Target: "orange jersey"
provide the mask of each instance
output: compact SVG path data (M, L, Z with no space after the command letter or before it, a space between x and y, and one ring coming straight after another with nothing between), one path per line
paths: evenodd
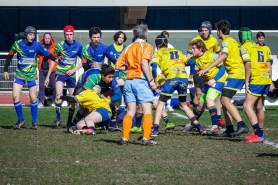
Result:
M127 74L128 72L126 79L128 80L136 78L145 78L145 76L142 70L141 64L141 60L144 59L151 61L153 54L153 49L152 45L148 44L148 43L141 39L137 39L135 42L126 47L124 51L121 54L117 61L116 65L117 67L121 67L125 65L127 65Z

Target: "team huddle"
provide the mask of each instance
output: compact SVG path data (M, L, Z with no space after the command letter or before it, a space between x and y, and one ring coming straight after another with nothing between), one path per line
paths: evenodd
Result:
M49 52L49 48L35 41L36 28L29 26L25 29L25 38L15 42L9 52L4 70L4 80L9 79L8 70L13 55L17 52L17 66L13 89L14 104L18 119L13 129L19 129L25 125L21 102L19 98L22 87L26 83L29 89L30 103L32 118L32 124L31 129L37 130L38 104L37 96L38 60L41 56L49 63L45 75L43 85L48 88L51 76L55 76L55 91L56 119L52 125L55 129L61 125L61 112L63 100L70 103L67 120L67 131L74 134L81 134L96 135L96 129L107 129L115 131L122 131L122 138L119 144L124 145L128 144L130 132L143 132L141 139L144 145L158 145L154 138L159 132L161 118L163 118L167 129L174 129L175 125L169 119L165 107L169 102L174 92L178 93L179 107L186 115L190 119L190 123L185 126L183 131L188 132L193 130L198 132L202 135L211 135L219 137L231 137L249 132L249 129L240 115L237 109L231 102L233 96L245 86L246 92L246 97L243 107L253 129L253 133L245 138L245 143L261 143L265 141L265 136L263 132L264 120L264 100L269 91L273 92L274 88L272 81L272 61L270 49L264 43L265 35L262 31L256 34L257 42L252 41L252 32L247 26L240 29L238 35L240 44L229 35L231 24L226 20L221 20L215 24L218 38L222 40L221 49L216 38L211 35L212 26L209 21L203 22L198 30L199 34L188 45L188 50L186 55L168 43L169 34L166 30L155 38L156 51L154 52L153 46L147 42L148 32L148 25L140 24L134 27L132 43L127 46L123 44L126 40L126 34L121 31L115 33L114 38L115 43L108 47L100 42L102 34L98 27L92 27L89 31L90 43L83 47L74 39L74 28L70 25L65 26L64 31L65 40L56 44L53 54ZM212 125L210 129L203 128L199 120L205 109L209 111ZM195 92L192 109L186 104L187 88L194 83ZM126 109L120 112L119 107L122 97L124 98ZM84 71L76 83L76 71L83 67ZM69 93L68 97L63 95L63 90L65 83ZM105 56L109 61L108 65L103 63ZM154 120L152 113L152 108L156 108ZM185 71L188 66L190 67L190 75ZM77 57L81 58L81 63L77 65ZM237 129L233 125L233 118L237 123ZM221 134L220 127L227 127ZM223 110L225 121L220 117ZM46 33L44 37L50 34Z

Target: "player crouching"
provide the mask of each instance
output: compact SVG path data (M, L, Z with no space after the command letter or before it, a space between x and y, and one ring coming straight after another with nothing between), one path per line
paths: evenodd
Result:
M72 134L81 134L96 135L96 131L95 127L96 125L100 127L105 126L107 127L110 121L111 114L111 110L109 105L110 101L110 100L104 97L100 92L101 89L96 86L92 89L86 89L82 86L77 86L74 90L73 97L69 96L61 96L60 98L67 101L71 103L75 103L79 102L84 109L85 109L87 113L84 120L79 121L76 126L76 127L75 131L74 128Z

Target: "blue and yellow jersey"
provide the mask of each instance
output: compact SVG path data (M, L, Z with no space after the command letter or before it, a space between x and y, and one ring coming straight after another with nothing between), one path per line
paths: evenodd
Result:
M205 69L206 68L210 65L217 59L219 55L214 53L206 52L201 56L197 57L195 56L191 58L195 61L196 66L201 70ZM219 65L212 68L206 73L205 72L204 76L206 80L206 83L210 80L214 78L218 72L219 71L219 67L223 65L223 63L220 63ZM225 74L216 82L221 82L225 83L226 79L226 75Z
M110 112L111 112L110 105L109 107L110 100L106 98L101 94L96 92L96 91L91 89L87 89L75 97L77 100L82 106L84 108L89 110L89 112L93 112L95 110L99 108L104 108Z
M267 65L267 62L269 62L269 57L266 57L270 54L256 46L256 44L252 42L248 41L247 40L240 48L242 59L246 62L251 62L251 74L249 83L251 84L262 85L267 85L272 83L272 79L270 77L270 71Z
M109 60L112 61L117 61L122 52L125 48L126 46L122 44L123 45L118 45L115 43L111 45L108 48L107 55L106 55ZM115 77L117 79L125 79L127 74L127 71L117 70L115 70ZM111 64L110 65L115 69L115 65L111 62Z
M208 52L213 53L219 53L220 51L220 47L217 39L211 35L210 35L208 39L203 39L201 36L197 36L192 39L191 42L197 40L202 40L204 43L206 47ZM187 53L188 53L192 54L192 50L189 46Z
M266 55L266 60L269 62L273 63L273 60L271 55L271 51L269 47L264 44L260 45L261 44L256 44L256 48L258 48L258 50L262 50Z
M48 56L50 55L49 51L42 46L39 42L34 41L30 43L27 44L25 40L18 40L16 41L15 41L12 47L9 52L9 55L12 56L16 53L17 53L17 60L16 77L23 80L28 81L37 80L37 73L38 59L37 55L39 54L44 56Z
M65 73L69 70L74 69L76 66L77 56L81 58L82 46L82 45L75 41L74 40L72 44L68 44L66 41L62 41L57 44L54 50L54 54L58 56L62 56L63 57L61 61L59 61L57 67L56 74L61 75L65 75ZM75 78L75 72L71 77Z
M152 59L151 63L157 63L165 77L165 81L166 80L174 78L188 78L187 72L186 72L185 68L185 64L187 64L187 62L188 58L183 55L181 51L173 48L162 48L157 51L156 52Z
M229 78L240 79L245 79L245 70L243 61L241 57L240 56L240 51L238 42L233 38L231 36L227 36L222 42L222 54L224 54L228 56L224 62L224 65Z
M95 47L94 48L91 44L87 44L87 45L83 47L82 51L82 55L81 60L82 58L82 63L88 63L86 64L91 65L95 62L97 62L102 63L102 62L106 55L108 50L108 47L100 42L99 42L97 46Z

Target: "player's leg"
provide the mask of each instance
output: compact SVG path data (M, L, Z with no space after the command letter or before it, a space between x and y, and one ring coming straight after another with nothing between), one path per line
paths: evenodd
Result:
M67 77L67 81L66 82L69 94L69 96L72 96L74 91L74 89L76 86L76 79L71 77ZM67 126L67 130L72 124L72 120L75 110L76 104L74 103L70 103L69 109L68 112Z
M15 79L13 85L13 90L12 94L14 103L15 110L18 118L18 120L16 124L13 128L16 129L20 129L23 125L24 127L25 122L23 114L22 105L21 101L20 100L20 94L23 86L25 82L23 80L16 78Z
M217 116L218 122L218 126L225 127L225 124L224 119L223 121L221 114L222 116L222 107L221 103L220 96L218 96L215 101L216 106L217 110Z
M137 107L137 110L135 116L136 123L135 123L134 127L131 128L130 132L133 133L141 133L142 131L142 127L141 129L142 124L143 114L143 109L141 104L140 103Z
M66 75L58 75L56 79L56 96L55 100L56 112L56 119L53 124L52 126L55 128L61 125L61 116L62 100L60 98L61 95L63 95L63 89L65 81L64 76Z
M220 96L220 92L213 88L209 88L206 97L206 101L207 105L210 115L212 123L212 127L210 131L208 132L211 134L217 134L221 131L220 130L218 127L218 120L217 113L216 102L215 104L216 99ZM217 87L218 84L216 83L215 87ZM223 85L224 87L224 84Z
M38 102L39 102L38 106L39 108L43 108L44 107L45 95L45 87L44 83L46 76L44 73L43 69L40 69L39 72L39 85L38 98Z
M26 82L28 83L29 91L30 103L30 107L32 118L32 124L31 128L35 130L37 130L37 125L38 109L37 92L37 86L36 81L29 81L31 82Z
M152 131L151 135L153 136L157 136L158 135L160 120L162 116L162 112L167 101L171 96L167 96L163 94L161 94L159 98L158 104L156 108L156 112L154 122Z
M51 73L50 78L50 86L52 90L53 97L55 100L56 94L56 89L55 85L56 87L55 73Z

